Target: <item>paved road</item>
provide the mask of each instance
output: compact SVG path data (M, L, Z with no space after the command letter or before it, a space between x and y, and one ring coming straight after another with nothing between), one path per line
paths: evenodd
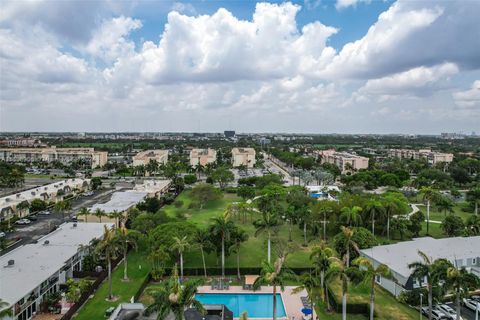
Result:
M273 173L282 175L283 176L283 180L286 181L285 185L290 186L294 184L293 179L289 173L289 172L284 169L275 163L268 159L265 159L264 165L267 169Z
M475 320L475 312L463 306L461 308L461 315L464 320ZM455 310L456 310L456 307L454 303L446 303Z

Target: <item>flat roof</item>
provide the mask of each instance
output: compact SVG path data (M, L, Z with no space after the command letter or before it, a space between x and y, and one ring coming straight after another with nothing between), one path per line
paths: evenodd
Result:
M39 239L37 243L24 245L0 257L0 299L12 305L31 292L42 283L47 280L64 266L66 262L76 254L81 245L88 245L92 239L101 238L104 231L104 225L112 227L114 223L77 223L75 228L73 223L66 223L61 225L58 229L47 235ZM14 265L10 267L6 267L9 260L14 260ZM46 240L50 241L48 245L43 244Z
M111 213L115 211L122 212L127 210L131 207L142 201L148 193L141 191L125 191L121 192L116 192L112 194L111 198L108 202L94 205L89 209L93 212L97 209L101 209L107 213Z
M480 236L473 237L456 237L440 239L436 239L429 237L416 238L410 241L399 242L395 244L378 246L372 248L359 250L362 254L388 266L393 271L408 279L413 270L408 268L408 264L422 260L418 253L419 249L434 260L441 258L445 258L453 262L456 260L461 259L480 257Z

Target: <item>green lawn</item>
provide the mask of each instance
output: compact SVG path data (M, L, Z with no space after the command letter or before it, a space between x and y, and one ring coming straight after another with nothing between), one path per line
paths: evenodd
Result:
M226 207L229 203L241 201L235 194L224 194L223 198L206 204L203 209L187 209L192 200L190 196L190 191L184 191L177 199L183 202L183 206L177 209L174 205L170 205L163 208L169 216L174 217L180 213L185 215L188 221L192 222L202 228L207 228L210 224L212 218L224 213ZM265 235L254 236L255 229L249 216L246 223L235 220L236 224L247 232L249 236L249 240L243 244L240 250L241 254L240 263L241 267L257 267L261 265L261 261L267 259L267 239ZM309 260L309 256L310 248L301 246L303 239L303 232L295 225L292 234L293 244L295 248L294 252L287 257L287 267L305 267L310 265ZM202 267L201 255L198 249L189 251L185 256L185 267ZM279 227L277 238L287 240L288 238L288 225L283 225ZM206 260L207 266L213 267L218 266L216 254L212 253L206 256ZM226 259L226 267L236 267L236 254L231 254ZM275 250L272 249L272 257L275 257Z
M87 301L87 302L79 311L75 319L82 320L103 319L105 310L111 307L115 307L122 302L129 302L132 296L136 294L150 270L150 266L148 262L145 258L144 252L139 250L138 252L132 251L128 257L128 273L130 280L129 282L123 282L123 263L120 263L113 273L112 282L113 294L118 297L118 301L110 302L106 300L108 293L108 283L107 279L100 285L93 298Z
M402 303L396 300L395 297L380 287L377 287L375 293L376 293L375 304L375 310L376 318L384 320L406 320L417 319L419 315L417 311ZM359 285L350 285L347 297L347 303L362 303L369 304L370 298L370 289L367 285L361 284ZM331 288L336 296L336 300L341 303L341 284L339 280L331 284Z

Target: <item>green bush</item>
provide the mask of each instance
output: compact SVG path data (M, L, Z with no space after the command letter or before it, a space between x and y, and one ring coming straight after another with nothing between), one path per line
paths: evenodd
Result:
M183 205L184 204L182 200L177 200L174 202L174 206L177 208L181 208Z

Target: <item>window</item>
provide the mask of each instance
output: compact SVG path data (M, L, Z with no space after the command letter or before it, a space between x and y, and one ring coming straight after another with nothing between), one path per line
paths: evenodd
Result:
M477 264L477 259L475 258L472 259L472 264L475 265Z
M380 275L376 275L375 277L375 281L377 284L381 284L381 276Z

